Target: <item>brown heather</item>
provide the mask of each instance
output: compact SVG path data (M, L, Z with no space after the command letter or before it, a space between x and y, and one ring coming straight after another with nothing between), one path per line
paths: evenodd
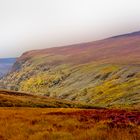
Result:
M0 108L0 140L140 140L140 112L136 111L112 110L108 110L102 109L98 110L94 109L90 110L76 109L52 109L30 108Z

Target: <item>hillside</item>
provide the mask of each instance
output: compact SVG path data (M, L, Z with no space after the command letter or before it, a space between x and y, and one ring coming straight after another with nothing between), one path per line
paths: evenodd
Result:
M83 101L87 103L91 103L98 106L102 106L106 107L111 106L140 106L140 40L140 32L139 32L129 34L117 36L102 40L93 42L79 44L67 46L37 50L26 52L19 58L17 60L12 69L11 73L9 74L0 81L0 87L12 90L31 92L37 95L40 94L61 99L65 99L77 101Z
M97 109L100 107L97 107L91 104L90 105L85 103L79 102L73 102L62 100L59 99L59 100L52 98L36 95L34 95L22 92L17 92L5 90L0 90L0 107L32 107L49 108L90 108Z
M6 74L10 71L11 71L11 69L16 60L16 58L0 58L0 78Z

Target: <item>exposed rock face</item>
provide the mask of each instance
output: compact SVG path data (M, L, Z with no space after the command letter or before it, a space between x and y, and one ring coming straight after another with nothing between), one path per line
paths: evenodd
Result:
M4 77L0 82L0 87L9 89L16 90L31 92L37 94L43 94L47 96L73 100L83 101L103 106L121 105L126 105L139 104L140 102L140 61L140 32L136 32L131 34L123 35L110 38L98 41L80 44L67 46L62 47L31 51L25 53L19 58L17 60L12 69L11 73Z

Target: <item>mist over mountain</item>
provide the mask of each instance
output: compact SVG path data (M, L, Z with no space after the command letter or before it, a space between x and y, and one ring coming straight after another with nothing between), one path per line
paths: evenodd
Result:
M9 72L10 72L13 65L16 61L16 58L0 58L0 78Z

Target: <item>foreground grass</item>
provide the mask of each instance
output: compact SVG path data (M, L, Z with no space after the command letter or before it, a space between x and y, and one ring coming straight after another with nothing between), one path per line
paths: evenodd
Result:
M114 109L116 110L98 109L87 110L79 109L72 109L68 108L66 109L62 108L56 109L28 108L0 108L0 140L140 140L140 112L138 111L130 111L120 110Z

